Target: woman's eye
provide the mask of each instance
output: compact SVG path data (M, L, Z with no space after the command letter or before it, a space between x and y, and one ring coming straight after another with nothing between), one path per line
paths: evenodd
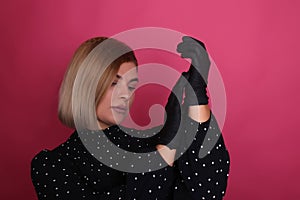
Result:
M117 84L117 82L113 82L112 85L113 86Z
M130 91L136 90L135 89L135 87L129 87L131 86L128 87Z

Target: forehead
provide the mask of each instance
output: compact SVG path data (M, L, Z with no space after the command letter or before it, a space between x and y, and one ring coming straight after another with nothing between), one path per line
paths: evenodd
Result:
M127 76L137 76L137 72L135 63L131 62L125 62L121 64L119 70L118 69L118 74L126 77Z

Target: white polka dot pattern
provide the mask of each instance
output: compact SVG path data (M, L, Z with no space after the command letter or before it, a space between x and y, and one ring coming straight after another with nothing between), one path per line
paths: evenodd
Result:
M145 154L145 158L137 157L134 159L148 159L149 167L148 172L138 173L133 173L123 172L112 168L121 164L121 159L129 159L117 152L107 152L111 161L110 165L108 166L101 162L92 155L87 150L83 144L86 141L81 141L77 132L75 131L68 140L53 150L43 150L33 158L31 165L31 175L33 183L39 199L101 199L107 199L111 200L118 199L135 200L146 199L168 200L191 199L222 199L226 191L230 163L228 151L225 146L223 138L220 132L217 133L217 142L205 157L200 159L198 153L200 149L205 149L205 144L204 140L208 129L212 129L219 130L218 127L211 127L210 121L199 123L188 117L185 123L187 127L184 131L188 138L190 127L198 127L196 135L192 140L192 144L186 147L184 141L181 149L178 149L176 153L180 156L174 163L172 167L167 165L158 170L152 170L150 166L157 165L161 166L165 164L163 159L159 160L154 160L152 154ZM155 147L159 134L156 134L160 127L155 127L151 129L143 131L121 127L115 125L104 130L105 135L116 145L121 148L135 152L150 152L156 150ZM98 138L92 138L97 148L108 144L101 142L102 137L100 134ZM130 163L130 167L134 168L138 167L134 163ZM208 142L213 142L214 138L210 136Z

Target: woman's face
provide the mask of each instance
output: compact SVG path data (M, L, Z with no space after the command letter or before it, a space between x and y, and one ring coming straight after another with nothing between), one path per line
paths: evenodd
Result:
M138 82L138 76L136 66L133 62L126 62L121 64L116 76L113 82L106 92L103 97L100 101L96 109L96 113L98 118L99 129L104 129L108 127L116 124L120 124L125 118L129 112L131 106L134 98L134 92Z

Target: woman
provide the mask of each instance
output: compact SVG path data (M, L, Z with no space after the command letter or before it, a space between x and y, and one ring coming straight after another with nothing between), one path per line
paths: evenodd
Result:
M184 58L192 58L192 64L188 72L184 72L175 85L169 97L166 107L167 118L164 125L141 131L124 127L119 125L128 113L134 98L134 92L138 82L137 69L137 61L133 52L128 46L116 40L103 37L98 37L86 41L77 49L66 73L60 90L59 109L59 118L66 126L76 129L68 140L52 150L43 150L34 157L31 164L32 168L31 172L32 180L39 199L173 199L222 199L225 194L229 169L229 155L216 121L209 108L206 87L208 72L210 63L203 43L189 37L183 37L183 42L178 45L178 50ZM120 148L115 151L106 148L116 146ZM182 94L185 89L185 99L182 107ZM204 157L199 156L198 152L206 152ZM91 80L98 80L96 86ZM91 95L91 91L95 91L95 96ZM128 156L129 152L135 152ZM124 152L118 150L123 148ZM116 53L120 49L124 49Z

